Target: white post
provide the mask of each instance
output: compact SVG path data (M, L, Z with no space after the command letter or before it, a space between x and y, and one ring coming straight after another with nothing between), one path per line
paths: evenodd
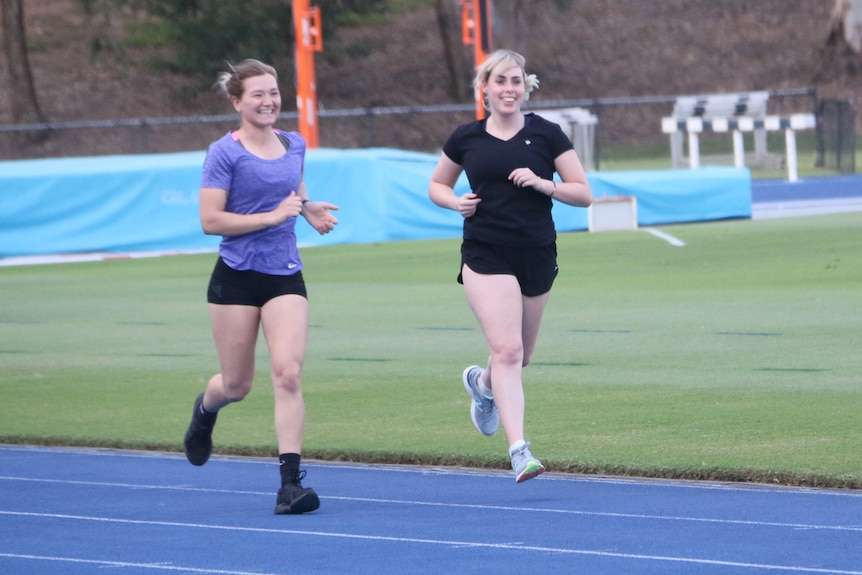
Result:
M734 130L732 135L733 139L734 157L734 166L737 168L741 168L745 166L744 153L744 141L742 132L738 130Z
M681 132L677 131L670 132L670 145L672 168L676 169L683 167L683 155L682 151L683 147L683 136Z
M789 128L785 130L786 136L786 149L788 173L788 178L789 182L794 183L798 181L797 160L797 151L795 133L793 129Z
M689 145L689 149L690 169L697 169L700 167L699 136L697 132L688 132Z

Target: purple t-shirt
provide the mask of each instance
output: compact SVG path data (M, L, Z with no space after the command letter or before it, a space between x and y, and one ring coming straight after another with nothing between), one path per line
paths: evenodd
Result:
M283 141L289 143L286 155L274 160L262 159L247 151L231 132L210 145L204 162L201 187L223 189L228 191L226 211L241 214L251 214L273 210L293 191L298 192L303 175L306 144L300 133L277 131ZM228 266L236 270L251 270L274 275L291 275L302 269L295 232L296 218L290 218L282 224L254 232L235 236L223 236L218 253Z

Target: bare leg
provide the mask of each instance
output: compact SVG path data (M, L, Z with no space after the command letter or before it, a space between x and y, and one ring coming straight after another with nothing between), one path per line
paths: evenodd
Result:
M217 411L226 405L244 399L251 389L255 370L255 351L260 319L260 310L253 306L209 304L209 308L214 338L220 364L220 372L210 379L203 400L203 405L206 410L213 412Z
M464 265L462 273L467 299L484 333L490 352L485 384L492 387L496 403L509 445L524 439L524 420L525 402L522 380L522 369L535 348L539 326L548 295L529 298L523 297L515 277L507 275L493 275L477 274Z
M268 346L271 363L271 373L275 402L274 414L279 453L301 453L305 420L305 407L301 383L301 374L307 343L308 303L304 297L296 295L285 295L272 299L264 305L262 314L264 335Z

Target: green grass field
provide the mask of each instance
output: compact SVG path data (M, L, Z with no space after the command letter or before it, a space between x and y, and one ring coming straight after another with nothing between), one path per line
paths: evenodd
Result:
M561 272L551 298L533 364L525 370L528 439L551 471L750 481L862 488L862 300L862 213L792 219L689 224L661 228L687 244L679 248L643 231L563 234L559 239ZM92 446L179 451L193 400L217 367L203 294L215 255L203 255L0 268L0 442ZM459 240L312 247L303 251L312 312L304 382L308 416L304 456L319 459L507 468L504 434L487 439L473 430L460 377L464 366L485 361L486 349L456 278ZM226 408L215 431L217 454L275 455L271 395L265 346L260 341L256 387L246 401Z

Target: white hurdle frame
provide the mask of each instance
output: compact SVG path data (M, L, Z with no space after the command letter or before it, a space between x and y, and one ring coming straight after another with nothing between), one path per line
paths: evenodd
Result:
M698 117L691 117L684 120L668 117L662 119L662 132L667 133L684 132L688 133L690 169L699 169L700 162L699 134L706 132L723 133L732 132L734 152L734 165L739 168L744 167L744 148L743 133L762 129L768 131L785 130L786 156L789 182L798 182L798 171L796 138L795 131L816 128L816 117L812 114L794 114L789 116L767 116L762 120L744 116L729 118L715 118L708 120Z

